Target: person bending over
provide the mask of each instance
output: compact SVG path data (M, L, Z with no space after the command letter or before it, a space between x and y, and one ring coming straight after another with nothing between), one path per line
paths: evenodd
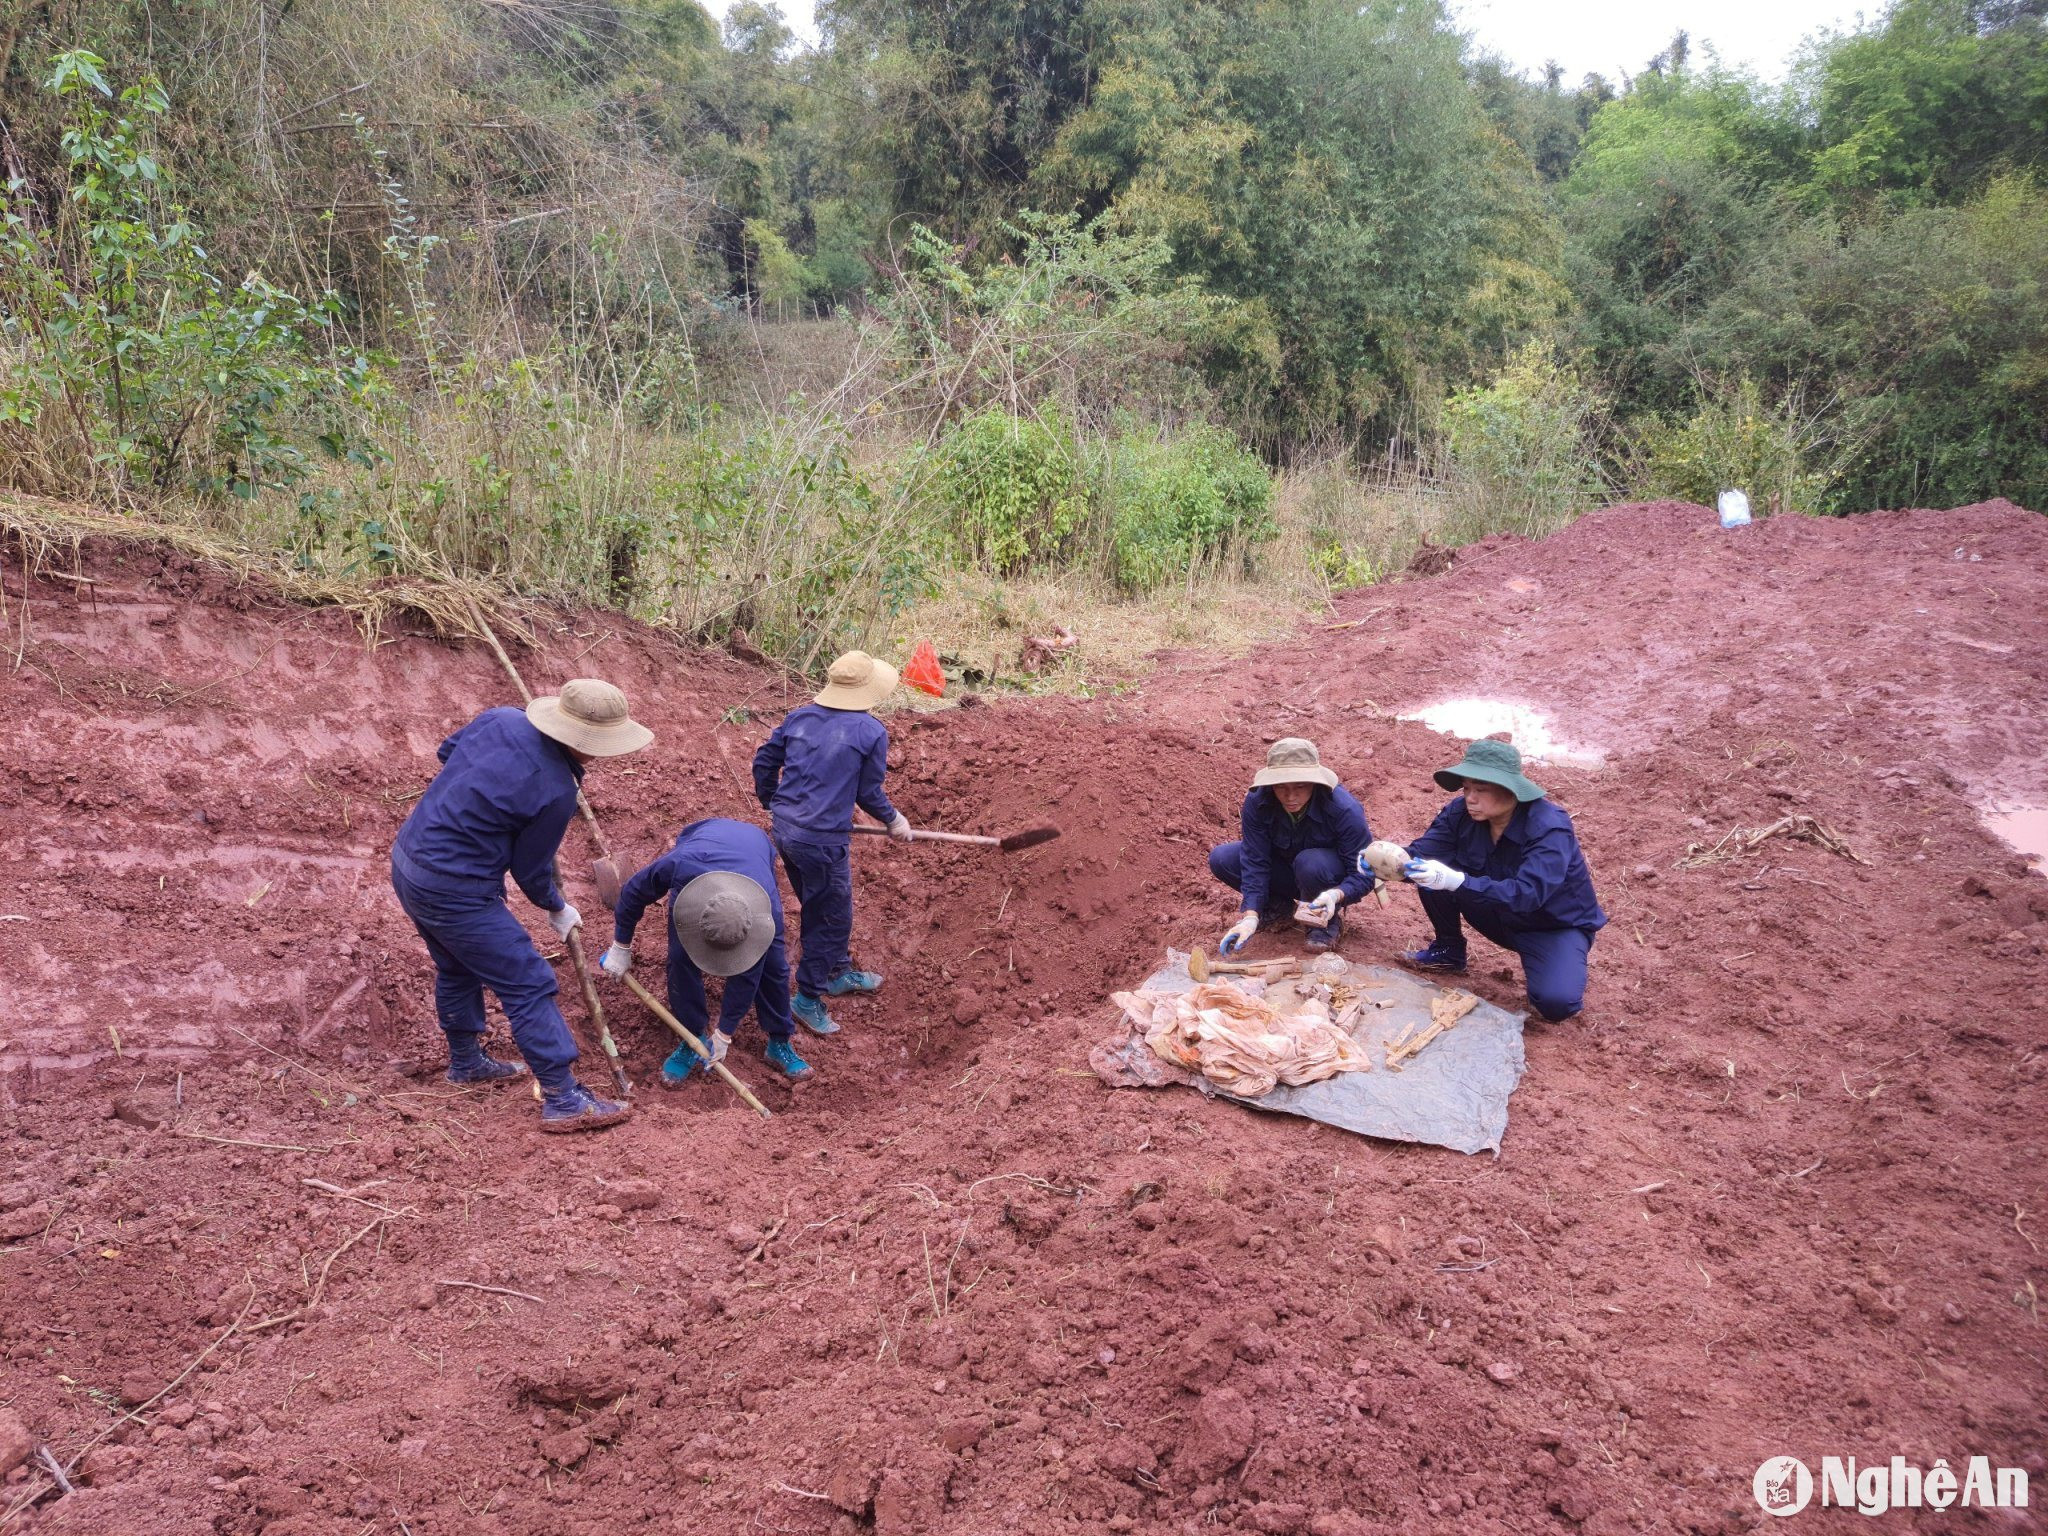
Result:
M1360 852L1372 839L1362 805L1321 762L1314 742L1288 737L1273 743L1241 807L1241 839L1212 847L1209 862L1214 877L1241 893L1240 917L1217 945L1221 954L1236 954L1261 926L1289 915L1294 902L1307 903L1312 918L1306 944L1312 949L1329 949L1341 940L1341 908L1368 896L1377 881L1359 861Z
M886 827L894 841L911 842L911 824L890 802L883 789L889 740L887 730L870 712L894 691L899 675L895 667L856 650L836 658L828 670L828 685L808 704L790 713L755 755L752 766L757 797L771 815L774 843L800 905L801 954L796 974L795 1018L813 1032L824 1036L838 1031L825 1006L825 997L879 990L882 976L854 966L849 950L853 913L849 850L852 811L856 805Z
M1436 931L1432 943L1403 956L1409 963L1432 971L1463 972L1468 958L1465 925L1521 957L1529 1003L1547 1020L1560 1021L1580 1012L1587 982L1589 955L1596 933L1609 920L1599 904L1571 817L1523 774L1520 752L1507 742L1483 740L1472 743L1462 761L1433 775L1440 788L1458 791L1420 839L1409 845L1403 876L1421 888L1421 901Z
M440 745L440 770L400 829L391 852L391 879L400 904L423 938L436 966L435 1007L450 1050L449 1080L462 1085L519 1077L524 1068L492 1058L483 1048L485 988L497 995L521 1054L542 1088L542 1130L552 1132L598 1129L627 1118L628 1106L592 1096L571 1074L578 1051L556 1001L557 976L508 907L504 882L508 873L566 943L579 943L580 914L563 896L554 879L555 854L575 807L585 765L593 758L633 753L653 741L652 733L630 718L624 693L602 680L565 681L558 696L535 698L524 712L507 706L487 710Z
M776 884L774 850L767 834L751 824L715 817L693 823L681 830L670 851L635 873L623 886L615 916L614 941L599 963L606 975L623 978L631 968L633 935L648 905L668 899L667 1000L670 1012L709 1048L713 1060L722 1060L750 1009L756 1013L767 1040L763 1058L774 1072L792 1083L810 1077L813 1070L794 1050L784 920ZM680 1043L662 1066L662 1084L680 1088L706 1064L687 1043ZM717 1028L710 1031L704 974L725 978Z

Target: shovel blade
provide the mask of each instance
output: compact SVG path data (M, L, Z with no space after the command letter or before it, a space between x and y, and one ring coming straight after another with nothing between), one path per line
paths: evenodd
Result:
M1061 836L1061 829L1051 826L1042 826L1005 835L1000 841L1000 850L1006 853L1014 852L1054 840Z
M600 901L606 910L616 910L622 887L622 881L615 862L608 857L595 860L592 866L592 877Z

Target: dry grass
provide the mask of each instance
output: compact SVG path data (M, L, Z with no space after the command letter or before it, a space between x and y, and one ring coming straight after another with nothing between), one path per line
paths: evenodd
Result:
M0 550L8 546L32 575L57 570L82 576L84 548L90 540L104 539L163 548L243 582L257 582L289 601L344 609L370 639L395 623L424 624L440 637L482 639L474 617L480 612L495 631L531 645L532 631L513 600L499 586L447 573L343 578L307 575L276 555L256 552L201 529L169 521L128 518L53 500L0 492Z
M919 639L930 639L945 659L992 683L1038 693L1092 694L1143 677L1160 652L1189 648L1224 656L1240 655L1328 613L1334 591L1401 570L1425 533L1438 536L1455 509L1449 498L1420 481L1362 480L1334 463L1282 476L1273 507L1280 535L1259 548L1254 569L1210 573L1189 584L1137 598L1123 594L1102 577L1082 572L1034 573L1005 579L964 571L951 576L943 593L898 615L887 624L884 645L893 655L906 655ZM1060 625L1072 631L1079 643L1043 672L1032 675L1019 664L1027 635L1049 635Z

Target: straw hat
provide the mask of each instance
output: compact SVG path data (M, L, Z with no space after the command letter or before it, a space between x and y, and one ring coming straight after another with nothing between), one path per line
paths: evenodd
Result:
M895 667L857 649L841 655L828 667L828 684L815 697L815 702L826 707L862 710L871 709L889 696L898 685L899 673Z
M752 968L765 954L774 940L774 917L768 892L755 880L735 872L711 871L699 875L683 886L671 902L671 921L677 937L692 962L703 972L720 977L737 975Z
M545 735L576 750L597 757L619 756L639 750L654 740L652 732L630 718L627 701L622 691L608 682L594 679L573 679L562 684L558 695L532 699L526 710L528 720Z
M1318 749L1312 741L1300 738L1283 738L1273 743L1267 754L1266 767L1256 773L1253 783L1255 788L1285 784L1304 783L1334 788L1340 783L1336 773L1321 764Z

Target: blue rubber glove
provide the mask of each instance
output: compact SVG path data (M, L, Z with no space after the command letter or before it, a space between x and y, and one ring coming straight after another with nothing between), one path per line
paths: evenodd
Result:
M1227 956L1240 952L1259 927L1259 915L1255 912L1244 912L1236 923L1224 934L1217 945L1219 954Z

